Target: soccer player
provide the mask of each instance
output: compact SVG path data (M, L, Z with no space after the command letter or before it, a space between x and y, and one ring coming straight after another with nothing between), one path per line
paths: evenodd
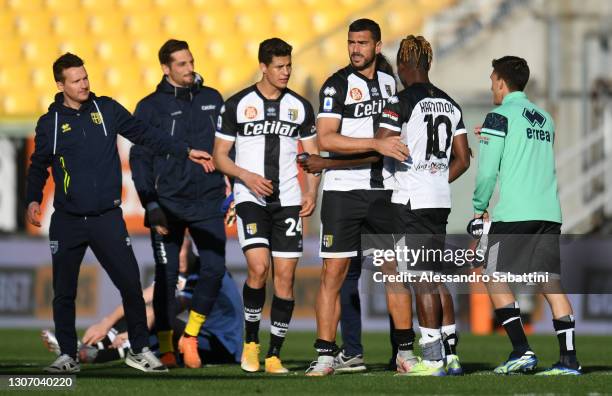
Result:
M279 38L271 38L260 43L258 57L262 77L260 81L229 98L219 119L213 156L217 169L235 180L234 187L239 241L247 260L248 274L243 290L245 325L245 343L241 366L244 371L255 372L259 370L259 327L265 299L265 284L272 263L273 269L274 294L271 306L270 346L265 359L265 372L273 374L288 373L279 358L282 345L286 335L294 308L293 282L296 265L302 254L302 217L310 216L315 208L319 176L307 175L305 192L300 190L296 160L299 140L306 153L318 154L313 108L305 99L287 87L291 74L291 46ZM228 155L233 146L236 150L234 162Z
M171 140L165 132L147 126L137 120L122 106L112 99L92 93L83 60L74 54L66 53L58 58L53 65L54 78L59 91L46 114L39 119L36 129L35 148L28 173L26 193L27 221L40 228L40 205L50 166L55 183L54 208L49 233L53 267L53 307L55 327L61 354L45 371L57 373L72 373L81 370L76 359L77 339L75 327L75 302L80 264L87 248L90 247L122 295L130 337L131 349L126 358L126 364L143 371L167 371L167 368L149 351L145 309L140 286L139 271L121 211L121 170L116 140L118 133L136 143L145 145L156 152L200 162L211 159L206 153L191 148L184 142Z
M380 70L382 45L380 27L376 22L368 19L359 19L350 24L348 35L348 51L351 63L328 78L320 91L320 107L317 122L317 131L320 148L329 152L332 157L351 155L356 155L356 165L327 170L324 183L321 213L321 238L320 255L323 259L321 282L316 301L317 339L314 344L319 356L307 371L306 376L322 376L334 373L334 356L339 351L335 342L339 315L339 292L348 271L351 258L357 257L361 248L361 231L377 221L375 210L378 201L389 201L390 190L385 190L385 180L391 177L378 153L404 161L409 152L398 136L379 140L373 139L386 99L395 94L395 81L393 76ZM375 162L363 164L361 160L372 156Z
M518 254L526 254L528 259L534 256L538 266L559 267L559 252L558 237L560 233L562 218L557 186L554 152L554 123L550 115L530 101L523 91L528 81L530 72L526 60L515 56L506 56L492 61L493 70L490 76L493 102L497 107L487 115L480 131L481 136L478 173L473 197L474 217L479 218L486 214L498 179L500 186L499 201L496 205L488 238L489 247L486 268L487 274L510 272L519 259ZM500 282L489 282L487 286L495 309L495 316L505 329L512 344L513 349L506 361L493 371L498 374L508 374L533 370L537 364L536 356L529 346L520 317L520 309L514 296L507 284ZM574 336L575 324L572 308L567 296L557 287L554 293L543 292L553 313L553 325L559 342L560 360L542 375L577 375L582 372L577 358ZM530 240L521 239L527 245L511 251L508 245L518 247L506 238L500 244L495 244L496 236L517 234L530 235Z
M399 135L410 149L411 161L396 164L395 175L397 186L391 198L392 204L386 212L381 206L380 216L397 221L393 233L404 234L418 234L418 237L408 237L409 248L444 249L444 236L451 205L450 182L454 181L469 168L470 156L461 108L451 97L430 82L428 75L433 55L430 43L424 37L411 35L402 40L397 57L398 75L405 89L389 99L383 111L377 138ZM421 336L420 344L424 360L417 360L412 353L412 345L414 338L410 316L411 304L410 293L397 291L387 286L387 299L390 312L395 324L394 337L399 349L396 360L397 372L411 376L440 376L448 374L461 374L462 370L456 352L457 340L452 299L445 285L431 282L414 283ZM439 270L440 263L425 263L425 267L415 267L420 271L429 272ZM376 229L380 233L385 233L385 229ZM445 353L447 358L446 366L443 360Z
M202 361L206 364L234 363L239 362L242 350L242 322L243 312L241 298L235 283L230 274L226 272L223 279L219 295L208 318L198 334L198 352ZM79 348L79 363L102 363L124 358L130 346L127 334L123 308L119 305L114 311L86 330ZM174 342L178 342L178 334L182 334L187 322L193 295L199 279L200 261L191 249L191 241L186 237L181 252L179 281L176 285L176 297L174 301L178 315L171 323L175 333ZM152 305L154 297L154 285L142 291L147 310L147 322L149 329L154 329L156 319ZM51 330L43 330L41 336L43 342L49 351L60 354L56 337ZM156 352L159 338L152 336L151 341L152 351Z
M169 367L176 367L171 323L176 314L174 310L174 292L178 274L179 251L187 228L202 260L200 278L194 296L188 323L179 343L179 348L187 368L201 368L201 362L197 349L197 337L216 300L225 271L225 244L226 240L223 215L220 209L224 200L226 187L223 175L215 170L212 158L205 162L203 166L184 159L177 159L154 154L144 146L134 145L130 152L130 162L134 183L143 206L146 210L146 224L151 226L151 239L156 263L154 305L162 361ZM209 154L213 151L215 122L224 102L218 90L203 85L202 77L194 71L194 61L187 42L171 39L161 46L158 54L163 76L155 91L139 101L134 116L150 126L161 127L168 131L171 139L188 141L195 147Z

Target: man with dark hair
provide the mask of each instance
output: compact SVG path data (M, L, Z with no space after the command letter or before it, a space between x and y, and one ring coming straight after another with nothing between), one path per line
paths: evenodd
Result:
M374 210L378 201L389 201L392 176L378 153L403 161L409 152L398 136L379 140L374 139L382 110L388 98L395 94L396 87L394 77L380 69L382 41L378 23L368 19L358 19L349 26L348 39L348 52L351 64L340 70L327 79L320 91L320 107L317 122L317 133L321 149L329 152L332 158L342 160L337 166L326 170L323 192L321 215L321 238L320 255L323 259L321 282L316 301L317 339L314 345L318 353L318 358L307 371L307 376L322 376L332 374L338 366L334 357L341 355L335 342L339 315L337 309L341 286L345 279L352 259L360 255L362 230L371 226L378 220ZM347 357L342 353L341 366L357 371L365 369L361 355ZM369 163L363 158L373 158L374 163ZM305 170L309 167L308 161L304 161Z
M260 81L229 98L219 119L213 156L217 168L229 177L235 178L234 191L236 206L239 241L247 260L248 274L243 290L245 325L245 342L241 366L247 372L259 371L259 327L265 299L265 285L271 265L273 266L274 295L272 300L270 317L271 325L270 345L265 361L265 372L280 375L289 371L282 365L279 355L292 316L294 305L293 285L296 265L302 254L302 217L310 216L314 210L319 182L319 176L307 175L305 191L301 191L297 176L296 156L298 152L298 139L306 153L318 154L313 108L305 99L287 87L292 69L290 45L278 38L271 38L260 43L258 59L262 77ZM234 146L236 151L235 162L228 155Z
M544 285L543 293L551 308L554 328L559 342L560 360L542 375L577 375L582 372L576 356L574 332L575 322L571 305L567 297L561 290L559 276L560 255L558 238L561 230L562 216L558 193L553 145L555 130L552 117L529 100L523 91L529 77L529 67L524 59L511 55L492 61L493 70L490 76L493 102L497 107L486 116L484 123L477 131L480 135L479 166L473 198L474 218L488 218L487 210L498 179L500 184L500 192L488 237L488 250L485 272L491 276L532 272L548 272L553 280ZM506 361L493 371L498 374L507 374L532 371L538 362L527 341L520 317L520 309L513 293L506 283L492 281L487 284L497 319L504 327L512 344L513 350Z
M410 149L411 161L397 164L395 175L397 186L391 198L391 205L379 207L381 220L387 219L394 229L376 229L376 233L399 234L411 249L429 249L444 250L447 219L450 213L451 203L450 184L469 168L470 156L467 138L460 107L450 96L429 81L429 72L433 56L431 45L424 37L411 35L402 40L397 57L398 75L405 89L389 99L383 111L377 138L400 135ZM399 288L387 284L387 302L395 325L393 336L398 347L396 362L398 373L410 376L426 376L461 375L462 371L456 352L458 338L456 334L453 301L445 284L436 282L417 282L412 285L416 295L416 303L421 335L420 344L424 359L418 361L412 352L414 339L411 314L412 304L410 293L402 284ZM421 260L418 264L411 267L410 271L419 274L445 271L441 262Z
M146 211L146 224L151 226L151 239L156 263L154 305L162 361L169 367L176 366L173 344L172 321L174 317L174 291L178 276L179 251L187 228L197 248L201 262L200 271L200 280L195 291L188 323L178 345L186 367L199 369L201 361L197 351L197 335L216 301L225 269L225 244L226 240L222 207L226 188L223 175L215 170L212 159L207 160L202 166L184 159L156 155L144 146L134 145L130 152L130 162L134 182L142 204ZM215 132L215 121L224 102L218 90L203 85L203 78L194 71L194 59L186 42L172 39L164 43L158 52L163 76L155 91L140 101L136 108L135 117L154 127L160 127L167 131L171 140L184 141L208 154L212 152Z
M149 147L156 152L200 162L211 159L206 153L192 149L184 142L171 140L162 131L148 127L134 118L124 107L109 97L99 97L90 91L88 76L83 62L78 56L68 53L59 57L53 65L53 72L59 92L47 113L40 118L36 127L35 146L27 178L26 198L28 222L40 228L40 205L44 186L49 175L47 170L50 165L55 183L54 208L49 233L53 267L53 308L56 333L62 354L45 371L70 374L80 370L77 360L77 340L75 326L75 302L79 269L86 250L89 246L121 293L128 325L132 349L126 357L126 364L143 371L167 371L166 367L148 350L148 331L146 325L145 307L142 299L138 266L121 212L121 169L116 141L118 133L132 141Z

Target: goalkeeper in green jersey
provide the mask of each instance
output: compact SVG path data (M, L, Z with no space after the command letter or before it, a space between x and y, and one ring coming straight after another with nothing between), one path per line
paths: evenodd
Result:
M553 144L555 135L554 123L550 115L529 100L523 90L529 78L529 67L524 59L512 56L507 56L492 61L493 70L490 77L494 104L498 106L486 116L484 123L476 132L480 135L480 146L478 172L473 200L475 218L488 218L489 202L499 179L499 201L495 208L489 233L487 260L484 272L494 279L502 279L505 274L521 274L527 272L550 273L554 280L542 286L553 315L553 325L559 341L560 359L553 367L540 373L544 375L576 375L582 372L577 360L574 334L575 324L572 308L567 297L560 289L560 268L559 237L562 219L557 187ZM520 311L514 295L507 283L490 281L487 285L495 310L496 317L505 329L514 349L508 359L494 370L497 375L531 371L537 366L537 358L528 343L520 318Z

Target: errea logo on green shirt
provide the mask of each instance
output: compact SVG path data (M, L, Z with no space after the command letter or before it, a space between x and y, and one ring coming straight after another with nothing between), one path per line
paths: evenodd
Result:
M536 140L541 141L551 142L551 135L550 131L541 129L546 123L546 117L535 109L524 108L522 113L523 117L527 120L532 127L538 127L538 129L534 128L526 128L526 134L527 138Z

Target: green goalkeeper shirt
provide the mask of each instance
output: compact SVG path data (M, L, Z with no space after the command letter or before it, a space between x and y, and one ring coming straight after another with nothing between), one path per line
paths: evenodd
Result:
M474 212L480 214L487 209L498 178L500 184L499 201L493 213L493 221L508 222L537 220L561 223L562 218L557 185L553 144L554 140L554 123L551 116L531 102L523 92L515 91L505 96L501 105L486 116L481 133L478 171L473 199Z

